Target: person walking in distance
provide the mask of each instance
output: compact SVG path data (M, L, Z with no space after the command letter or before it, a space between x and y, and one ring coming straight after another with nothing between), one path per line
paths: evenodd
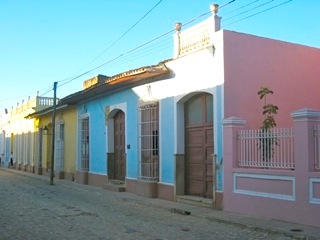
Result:
M13 153L11 151L10 162L10 167L13 168Z

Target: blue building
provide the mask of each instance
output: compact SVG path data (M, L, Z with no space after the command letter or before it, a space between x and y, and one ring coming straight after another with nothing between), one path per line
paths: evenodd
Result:
M213 16L206 21L182 33L178 27L175 36L175 57L155 65L147 66L132 70L110 77L104 82L95 84L79 92L62 99L60 104L77 104L78 112L78 147L76 181L78 182L111 188L115 185L121 189L147 197L156 197L169 200L182 200L186 195L190 196L209 199L209 204L216 204L214 200L221 196L220 191L223 187L222 180L222 132L223 104L223 67L222 63L223 50L221 38L222 32L211 33L216 30L212 23L217 16Z

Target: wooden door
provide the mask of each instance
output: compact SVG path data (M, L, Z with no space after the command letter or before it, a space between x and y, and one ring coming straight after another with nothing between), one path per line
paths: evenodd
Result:
M213 181L213 167L212 163L213 145L213 131L212 127L196 127L192 128L186 128L187 137L186 135L187 142L186 155L186 194L191 195L205 197L212 197Z
M213 127L211 126L209 127L204 127L204 136L205 140L204 147L205 155L204 170L205 174L204 185L204 196L210 198L214 197L213 196L213 183L215 182L213 178L214 177L213 172L213 158L212 156L214 152L213 135Z
M185 191L187 195L189 195L212 198L213 194L213 180L214 176L213 171L213 163L212 154L214 153L213 134L213 112L212 95L206 94L201 94L190 99L185 105L185 110L186 114L185 118L186 126L185 125L186 133L185 140L186 138L186 180L185 178L186 187Z
M126 165L125 144L125 116L124 112L120 111L118 111L114 117L114 151L115 163L114 168L115 166L114 173L114 179L121 180L125 180L126 172Z

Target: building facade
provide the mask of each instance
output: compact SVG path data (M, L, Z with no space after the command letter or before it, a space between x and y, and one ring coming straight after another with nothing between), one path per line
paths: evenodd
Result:
M283 220L306 224L315 225L314 221L305 221L310 213L313 220L318 214L320 168L307 168L309 173L303 172L304 183L295 184L301 173L301 169L306 169L301 158L293 163L300 163L300 169L293 165L264 165L255 164L245 159L241 161L238 148L240 132L235 128L240 126L250 129L259 129L263 120L263 104L256 93L262 87L267 87L275 92L267 100L279 106L279 114L275 117L278 127L293 127L300 118L290 118L300 108L319 109L319 69L320 49L220 29L220 20L213 5L211 18L185 30L181 30L181 25L177 23L174 38L174 58L152 65L128 71L106 78L87 81L83 90L59 100L57 117L54 122L58 126L55 133L56 171L73 177L76 182L98 186L119 191L128 191L142 196L184 202L190 202L195 199L203 205L236 212L241 212ZM302 221L295 215L286 218L284 212L272 212L272 206L293 209L298 206L308 208ZM38 111L32 116L38 118L36 126L43 131L46 125L50 129L49 112ZM41 167L45 169L49 167L50 137L40 140L47 150L37 150L45 162ZM272 183L279 180L283 188L277 190L271 189ZM295 145L295 157L304 151ZM310 195L308 201L299 201L303 194ZM256 141L251 149L258 153ZM299 191L307 186L309 193ZM262 210L266 205L270 206L266 212ZM64 153L58 154L58 148L63 149ZM316 113L313 120L318 121ZM293 162L293 157L287 161ZM295 204L296 198L299 204Z
M32 113L53 105L53 98L40 97L38 96L34 99L28 99L28 101L24 102L20 105L18 103L16 108L12 108L10 111L6 111L5 115L2 116L1 129L1 156L4 166L26 171L33 172L35 164L34 160L36 156L36 136L35 134L38 122L32 119L28 119L25 117Z

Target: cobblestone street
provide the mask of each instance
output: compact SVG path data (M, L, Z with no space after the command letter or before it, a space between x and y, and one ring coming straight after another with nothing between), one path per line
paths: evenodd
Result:
M0 239L103 239L294 239L279 233L260 230L239 225L220 222L193 214L187 215L172 211L168 208L162 208L134 198L128 197L128 193L124 194L107 191L103 189L60 180L49 186L49 179L18 174L0 170L0 208ZM203 212L212 210L203 208Z

